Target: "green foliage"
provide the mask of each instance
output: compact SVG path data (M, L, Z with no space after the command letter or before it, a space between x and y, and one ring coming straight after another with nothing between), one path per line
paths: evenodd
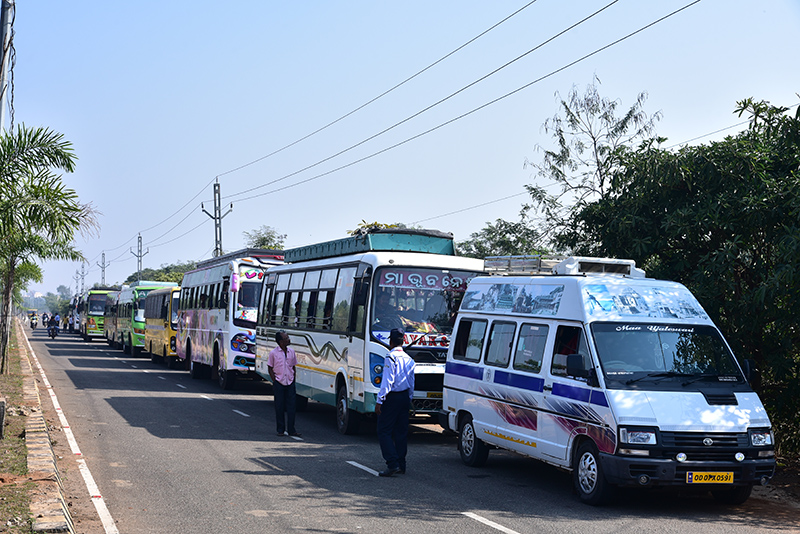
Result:
M489 256L525 255L546 253L544 249L540 247L541 237L538 231L532 227L530 222L523 216L519 222L510 222L498 218L494 223L488 222L486 227L479 231L471 234L469 239L457 243L460 255L482 259Z
M634 149L616 150L617 166L610 179L611 189L596 202L579 206L557 237L557 243L580 254L633 258L647 270L649 276L678 280L690 288L727 337L738 358L753 358L764 373L761 395L769 411L784 452L800 452L800 336L800 202L800 117L786 115L786 109L750 99L740 102L736 112L751 114L751 127L739 135L706 145L686 147L675 152L658 148L654 142L647 142Z
M549 240L567 225L574 209L580 209L613 192L612 178L617 170L615 155L621 147L630 146L650 136L661 116L660 112L650 116L643 110L647 95L640 92L634 105L618 117L620 102L599 96L598 88L599 80L597 76L582 95L574 85L564 100L557 94L560 104L560 112L543 124L544 133L552 134L555 147L551 149L536 146L544 153L540 163L525 162L537 170L537 181L525 187L531 195L531 203L523 207L523 214L537 213L541 216L537 221L542 237Z
M256 248L270 250L283 250L285 241L287 234L279 234L277 230L267 225L263 225L251 232L243 232L246 245L251 248Z
M56 313L64 317L68 314L69 311L70 299L64 299L62 296L48 292L44 298L47 312L51 314Z
M405 229L414 228L401 223L394 223L390 224L382 223L376 221L372 222L368 222L362 219L356 229L348 231L348 235L352 236L361 235L384 229Z
M168 282L181 283L184 273L196 268L197 262L193 261L186 261L188 262L163 265L158 269L146 268L141 270L141 280ZM139 274L134 271L124 282L124 284L129 284L139 280Z

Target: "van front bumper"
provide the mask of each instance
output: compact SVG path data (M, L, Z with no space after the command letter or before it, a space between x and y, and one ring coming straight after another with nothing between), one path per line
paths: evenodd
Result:
M600 458L606 479L611 484L622 486L693 486L702 487L739 486L759 484L766 484L774 475L776 463L774 458L754 459L746 459L740 462L677 462L677 460L604 454L600 452ZM687 476L688 472L697 473L733 473L733 482L725 484L687 484Z

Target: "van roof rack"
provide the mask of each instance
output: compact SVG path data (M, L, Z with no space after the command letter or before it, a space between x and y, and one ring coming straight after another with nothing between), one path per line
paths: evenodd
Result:
M645 271L636 267L634 260L624 259L573 256L568 257L560 256L529 255L525 256L493 256L484 258L485 272L492 274L501 274L508 275L517 274L562 275L609 275L626 276L634 278L645 278Z

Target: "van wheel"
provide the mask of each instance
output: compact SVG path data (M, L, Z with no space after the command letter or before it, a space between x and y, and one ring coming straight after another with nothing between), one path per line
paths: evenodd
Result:
M338 390L337 395L337 414L337 428L339 433L347 435L357 434L360 426L360 414L350 409L349 408L346 386L343 383Z
M189 367L189 371L191 379L199 379L203 378L204 371L203 368L204 366L200 363L195 361L191 361L188 363Z
M593 442L585 441L579 447L573 461L573 477L574 487L581 501L590 505L598 505L607 502L611 495L611 487L605 479L597 448Z
M459 434L459 446L462 462L467 465L473 467L480 467L484 465L488 459L489 449L488 445L483 441L477 437L471 416L467 416L462 423Z
M750 497L753 486L751 485L745 485L723 490L712 490L711 493L715 500L723 504L734 505L738 505L743 503Z

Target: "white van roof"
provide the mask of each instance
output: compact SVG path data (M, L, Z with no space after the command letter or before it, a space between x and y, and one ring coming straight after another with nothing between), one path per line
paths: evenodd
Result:
M608 321L712 324L708 315L694 296L681 283L643 278L600 274L581 276L547 275L509 276L487 276L477 277L470 281L461 304L461 312L516 315L589 322Z

